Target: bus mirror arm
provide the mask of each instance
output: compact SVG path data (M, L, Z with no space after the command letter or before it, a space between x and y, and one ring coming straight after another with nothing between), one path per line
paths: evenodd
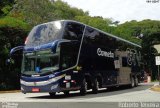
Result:
M24 46L18 46L13 48L12 48L9 54L9 58L6 60L6 64L14 64L14 60L12 58L13 54L18 51L21 50L25 49L24 48Z
M23 50L24 48L24 46L18 46L13 48L12 48L10 52L10 57L16 52L20 50Z

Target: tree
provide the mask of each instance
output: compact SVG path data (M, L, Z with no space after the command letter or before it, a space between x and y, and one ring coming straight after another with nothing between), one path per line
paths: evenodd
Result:
M23 20L33 26L37 25L37 24L46 22L55 20L58 17L53 13L55 12L53 12L55 8L54 7L52 3L48 0L17 0L15 5L14 6L13 10L11 11L10 16L17 17L20 15Z
M6 61L9 56L10 49L14 47L19 45L23 45L25 39L28 33L29 29L30 28L28 24L22 21L15 18L9 17L2 17L4 18L0 18L0 62L0 90L3 89L15 89L19 88L19 77L21 64L21 56L17 55L19 56L15 55L14 57L16 60L16 64L15 64L11 66L7 65Z
M99 29L103 31L108 32L110 33L111 31L111 27L108 26L112 23L111 19L107 19L102 17L96 16L97 17L85 16L76 16L75 19L76 20L84 23L91 26Z
M53 5L55 10L54 11L54 12L57 16L59 19L65 19L74 20L76 16L88 16L88 12L85 12L81 9L77 9L79 8L72 7L65 2L60 1L62 0L58 0L54 2Z
M149 33L147 34L149 35L144 36L142 40L142 49L143 59L144 59L147 70L150 70L150 73L152 73L152 78L153 80L158 79L157 70L157 66L155 64L155 56L157 53L157 52L153 47L154 44L160 44L160 29L159 31L153 32L153 31Z
M12 8L13 3L14 5L14 0L0 0L0 16L4 16L7 15Z
M17 0L15 5L14 6L13 10L11 11L10 16L22 19L26 22L33 26L37 25L38 24L47 22L57 20L64 19L68 19L72 20L77 16L83 16L88 15L88 12L84 12L83 10L73 7L69 6L67 3L60 1L62 0L56 0L58 1L51 2L48 0Z

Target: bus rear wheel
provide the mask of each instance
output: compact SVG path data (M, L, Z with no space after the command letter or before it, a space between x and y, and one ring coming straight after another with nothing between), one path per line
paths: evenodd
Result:
M138 79L139 78L135 77L135 87L139 86L138 85Z
M130 83L131 88L135 87L135 81L134 77L131 77L131 85Z
M92 91L95 95L96 94L98 93L99 83L97 79L98 78L95 78L93 84Z

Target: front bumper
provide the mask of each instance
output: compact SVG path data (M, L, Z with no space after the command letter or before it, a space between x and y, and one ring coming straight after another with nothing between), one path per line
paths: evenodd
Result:
M42 92L60 92L61 90L58 83L52 83L54 84L50 84L43 86L28 86L21 84L21 89L22 93L29 93ZM34 91L34 89L37 89L39 91Z
M61 91L60 88L60 87L59 83L62 81L63 81L65 74L57 75L56 76L52 74L51 75L40 77L31 77L21 76L21 80L20 81L21 85L21 89L23 93L27 93L38 92L57 92Z
M52 75L40 77L26 77L22 76L20 81L21 83L21 91L24 93L33 93L38 92L36 93L43 92L58 92L69 91L81 89L80 88L79 84L75 83L77 82L71 82L74 80L68 80L67 82L63 81L65 80L65 74L57 75L53 75L52 73ZM52 76L54 77L49 77Z

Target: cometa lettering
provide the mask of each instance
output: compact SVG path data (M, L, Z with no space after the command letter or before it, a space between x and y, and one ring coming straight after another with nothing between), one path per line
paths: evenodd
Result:
M106 52L107 51L102 51L101 48L98 48L97 51L98 56L104 56L105 57L114 58L114 53L110 52L112 51Z

